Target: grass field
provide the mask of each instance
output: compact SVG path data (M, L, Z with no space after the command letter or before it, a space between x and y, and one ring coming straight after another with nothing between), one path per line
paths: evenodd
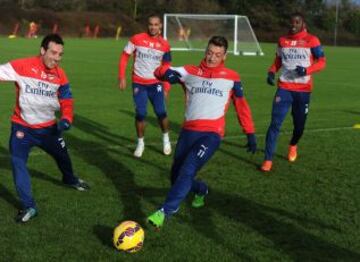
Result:
M15 224L14 220L19 204L13 183L8 148L10 118L15 100L15 89L11 83L0 84L0 261L360 261L360 130L351 129L353 124L360 123L359 82L360 62L360 48L324 47L328 62L326 70L315 76L315 85L305 134L299 145L299 160L291 165L285 158L292 125L290 117L286 119L278 143L273 172L268 177L256 170L263 160L264 135L270 120L271 104L275 89L265 84L266 71L273 59L275 44L262 44L266 56L260 57L228 57L227 66L240 72L248 101L252 109L257 131L259 150L255 155L249 155L244 148L246 140L239 127L232 106L227 116L227 133L220 149L198 175L209 183L210 191L205 209L195 210L190 207L190 198L182 205L179 213L170 220L159 233L146 226L145 218L161 204L169 188L169 171L172 159L161 154L161 135L150 107L146 135L147 146L143 158L136 159L132 156L135 138L132 97L130 87L123 93L117 89L117 65L119 55L125 43L111 40L88 40L66 39L63 64L71 83L76 105L76 116L73 128L65 136L76 173L91 185L91 191L83 193L62 186L60 174L51 158L37 148L33 150L28 163L32 178L33 193L39 207L39 217L24 225ZM112 230L122 220L136 220L144 227L146 234L143 250L135 254L125 254L112 248ZM16 58L37 54L40 40L8 39L0 38L0 63ZM171 138L175 143L183 117L183 96L181 88L173 86L168 103L168 112L172 127ZM199 63L203 53L175 52L173 56L173 64Z

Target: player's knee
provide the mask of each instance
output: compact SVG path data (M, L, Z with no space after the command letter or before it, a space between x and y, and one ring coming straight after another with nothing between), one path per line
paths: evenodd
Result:
M163 111L164 112L156 112L157 118L160 120L162 120L166 118L167 117L167 113Z
M135 115L135 119L140 122L144 121L146 117L146 114L142 114L138 113Z
M13 156L12 154L11 158L11 162L14 167L24 167L26 165L26 161L25 158L23 158L19 156Z

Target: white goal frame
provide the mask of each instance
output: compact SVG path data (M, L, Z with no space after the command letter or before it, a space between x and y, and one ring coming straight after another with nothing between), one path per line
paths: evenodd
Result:
M229 48L229 52L235 55L264 55L256 36L252 28L249 20L247 16L233 15L227 14L193 14L171 13L165 13L164 15L163 22L164 38L169 40L168 37L168 18L175 18L176 22L180 28L184 28L179 18L194 18L200 20L202 19L207 20L229 20L233 19L234 23L233 39L228 39L232 46L232 48ZM238 23L239 19L244 19L247 25L250 30L249 34L256 48L256 51L252 51L240 50L241 43L242 39L239 39L239 33ZM200 48L192 47L191 43L186 37L184 40L186 47L171 47L171 51L204 51L206 47Z

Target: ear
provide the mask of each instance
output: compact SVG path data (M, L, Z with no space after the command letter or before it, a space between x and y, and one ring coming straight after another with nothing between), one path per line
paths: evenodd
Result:
M45 55L46 51L43 47L41 47L40 52L40 53L42 56Z
M227 53L226 52L223 58L223 61L225 61L227 57Z

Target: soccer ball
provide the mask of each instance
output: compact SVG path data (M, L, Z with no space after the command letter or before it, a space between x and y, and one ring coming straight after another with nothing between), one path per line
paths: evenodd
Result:
M144 240L144 231L140 225L136 222L132 221L124 221L115 228L113 234L113 243L116 249L124 251L129 253L133 253L138 251L142 248Z

